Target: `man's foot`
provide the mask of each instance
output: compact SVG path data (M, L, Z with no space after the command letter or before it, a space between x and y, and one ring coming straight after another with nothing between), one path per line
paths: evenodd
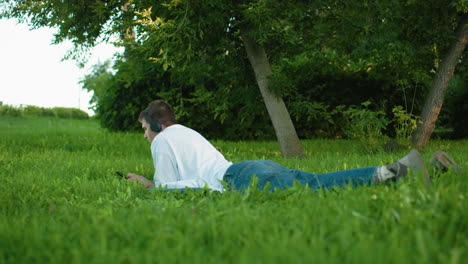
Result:
M441 172L446 172L448 169L453 167L453 168L456 174L457 173L461 170L461 167L446 153L440 150L439 150L434 153L434 154L432 158L430 159L430 163L435 169L438 172L443 171Z
M425 179L426 184L430 184L430 180L428 171L424 161L422 157L417 150L413 149L411 152L396 162L385 166L379 167L377 170L375 178L376 182L384 182L388 180L397 180L407 174L409 168L415 173L419 173L421 170Z

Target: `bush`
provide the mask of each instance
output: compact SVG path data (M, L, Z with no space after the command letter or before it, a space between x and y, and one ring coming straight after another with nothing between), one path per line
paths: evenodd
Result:
M0 116L10 116L14 117L27 116L32 116L53 117L71 119L88 119L89 115L85 112L79 109L73 108L58 107L50 108L46 108L35 106L29 105L25 107L17 107L9 105L2 105L0 108Z
M49 108L43 108L41 107L28 105L22 109L25 116L44 116L51 117L55 116L54 112Z
M394 117L391 122L393 123L396 136L398 143L408 146L412 145L411 144L411 137L413 133L417 126L419 119L419 117L405 111L402 106L395 106L392 110Z
M316 137L321 138L343 138L343 132L338 128L343 120L342 107L331 108L331 106L321 102L307 101L297 101L291 103L288 107L292 118L295 123L295 127L301 139L302 138L312 138Z
M0 116L10 116L17 117L22 116L22 112L20 109L13 106L7 105L4 105L0 106Z
M174 109L178 122L195 129L206 137L212 139L226 139L235 140L251 138L273 139L275 134L257 86L247 85L241 82L243 78L251 78L254 83L253 72L249 69L231 67L223 62L219 62L218 66L209 66L210 69L202 70L212 63L200 60L200 67L192 67L196 72L188 75L173 68L164 71L163 66L158 63L147 61L147 56L138 49L126 50L125 59L116 61L113 72L109 68L109 64L96 65L91 73L85 76L81 82L84 89L93 92L93 97L91 102L95 103L95 112L102 126L112 131L120 130L141 131L141 125L137 120L140 112L154 99L165 99ZM237 77L227 78L224 74Z
M386 128L388 121L385 116L385 112L381 111L374 111L368 108L371 102L367 101L358 106L351 106L343 112L346 121L345 122L344 133L348 138L359 140L366 151L370 152L375 151L382 145L386 138L381 131Z
M89 117L87 113L79 109L74 108L56 107L55 107L51 109L51 110L56 117L70 119L88 119Z
M440 136L462 139L460 138L468 138L468 122L466 117L468 114L468 72L463 74L455 75L450 82L450 86L447 91L445 101L436 124L437 130L454 131L451 133L446 133ZM460 69L459 72L461 72L466 69Z

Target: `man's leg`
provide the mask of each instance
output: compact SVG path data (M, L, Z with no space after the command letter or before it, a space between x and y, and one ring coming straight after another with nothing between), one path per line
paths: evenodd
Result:
M253 161L243 161L232 165L225 174L224 179L227 182L229 189L239 190L242 191L248 188L253 177L258 178L257 189L264 189L267 184L270 186L268 190L272 191L275 189L284 189L293 186L294 180L313 189L322 188L330 188L336 186L343 186L349 184L356 186L369 184L373 183L377 167L372 167L346 170L322 174L317 174L306 172L299 170L289 169L277 163L266 160L255 160Z
M423 159L417 150L412 150L411 152L396 162L383 166L346 170L323 174L315 175L315 177L310 179L308 184L312 188L321 187L330 188L336 186L342 186L350 184L354 186L376 184L385 182L389 180L397 180L407 174L409 169L416 173L422 172L425 178L426 183L430 183L429 175Z
M269 160L252 160L248 161L241 161L230 166L225 174L223 179L227 184L229 189L242 191L248 188L253 177L259 178L258 179L257 189L263 189L268 182L270 183L270 190L277 188L284 188L292 186L292 182L291 177L283 177L288 173L284 173L290 170L279 164Z
M421 156L415 149L398 161L392 164L384 166L378 166L345 170L321 174L317 174L286 168L274 162L261 160L251 161L245 161L233 164L226 173L224 179L228 184L231 189L243 190L247 188L253 176L258 178L257 188L262 189L268 184L270 185L269 190L273 190L276 188L282 189L293 186L294 180L313 189L322 188L328 189L337 186L353 185L351 186L367 185L384 182L391 179L397 179L402 177L407 174L408 168L412 169L415 172L422 170L424 175L428 178L427 169Z
M253 176L258 179L257 188L263 190L268 183L270 192L276 189L284 189L293 186L295 180L303 185L307 185L313 189L322 188L330 188L336 186L343 186L349 184L356 186L370 184L374 183L374 178L377 167L373 167L354 169L321 174L315 174L299 170L289 169L277 163L266 160L256 160L252 161L243 161L232 165L225 174L224 179L228 184L229 188L242 191L248 188Z

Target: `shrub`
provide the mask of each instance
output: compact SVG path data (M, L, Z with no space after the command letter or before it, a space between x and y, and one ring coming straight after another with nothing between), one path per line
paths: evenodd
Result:
M50 108L46 108L35 106L29 105L23 108L22 109L22 110L25 116L46 116L51 117L55 116L54 112Z
M290 111L292 119L295 121L295 126L298 133L301 138L312 138L316 137L321 138L342 138L342 132L338 128L341 121L342 123L342 107L331 108L331 106L321 102L297 101L291 103L288 107Z
M393 123L394 128L395 132L395 136L398 142L399 143L407 146L411 145L411 137L413 133L417 126L419 119L419 117L407 112L402 106L395 106L392 110L394 117L391 122Z
M7 105L4 105L0 106L0 116L10 116L17 117L22 116L22 112L20 109L13 106Z
M58 107L50 108L46 108L35 106L29 105L25 107L17 107L9 105L2 105L0 108L0 116L10 116L14 117L25 116L32 116L53 117L71 119L88 119L89 117L87 113L79 109L73 108Z
M453 133L446 135L455 138L468 138L468 120L466 117L468 114L468 74L466 70L461 74L464 71L456 69L460 74L454 76L450 82L450 86L447 91L445 101L436 124L437 128L444 128L449 131L453 128Z
M79 109L73 108L57 107L55 107L51 109L54 115L55 116L60 118L73 119L88 119L89 117L87 113Z
M370 102L366 101L361 104L361 106L351 106L342 112L345 119L345 124L343 131L346 136L351 139L357 139L365 149L367 151L376 151L386 138L381 131L386 128L388 122L383 111L376 111L369 109Z

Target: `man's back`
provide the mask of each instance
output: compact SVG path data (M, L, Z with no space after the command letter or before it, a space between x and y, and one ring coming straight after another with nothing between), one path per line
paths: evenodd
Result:
M161 185L170 188L181 188L188 187L201 188L207 185L211 189L220 191L224 189L220 183L226 170L232 163L226 160L220 152L200 134L194 130L178 124L168 127L156 136L151 145L151 149L156 170L154 178L156 186Z

